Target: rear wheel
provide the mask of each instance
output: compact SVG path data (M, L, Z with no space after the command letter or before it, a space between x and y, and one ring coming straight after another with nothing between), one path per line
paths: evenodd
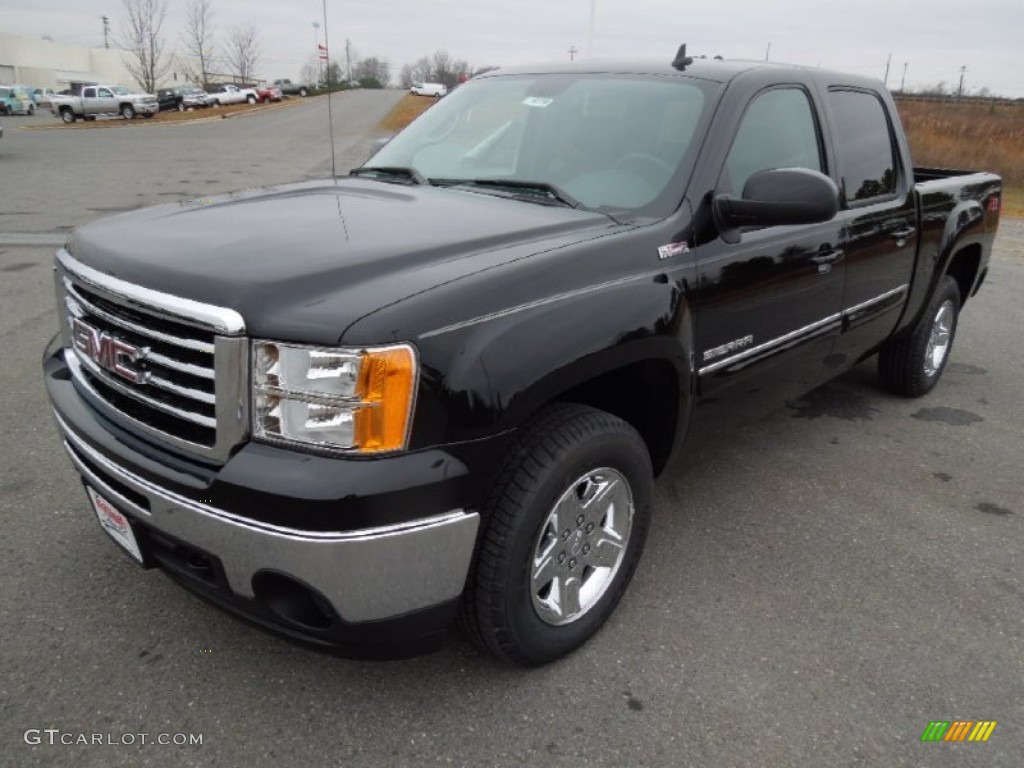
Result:
M72 109L68 107L60 108L60 116L63 122L67 124L73 124L77 119L75 114Z
M946 275L941 280L930 303L912 332L898 339L887 342L880 351L878 367L880 380L885 388L899 395L907 397L917 397L928 393L939 381L947 363L955 335L961 301L958 285L952 277Z
M133 119L135 116L135 110L131 104L125 104L121 106L119 111L121 116L125 119Z
M300 88L298 94L299 92L300 97L306 97L308 92L306 88Z
M538 665L555 660L585 643L611 615L625 590L642 553L650 517L654 477L647 448L639 434L629 424L608 413L581 405L561 404L546 409L527 425L510 451L482 515L485 526L461 610L461 624L477 643L501 659L524 665Z
M185 112L186 108L183 101L179 100L176 105L177 111L181 112Z

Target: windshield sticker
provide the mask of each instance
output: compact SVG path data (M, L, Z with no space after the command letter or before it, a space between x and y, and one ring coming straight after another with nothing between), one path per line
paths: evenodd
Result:
M687 253L689 252L689 248L686 242L678 242L660 246L658 249L659 259L663 260Z
M553 98L543 97L528 97L523 100L522 104L532 107L540 108L544 108L548 106L553 102Z

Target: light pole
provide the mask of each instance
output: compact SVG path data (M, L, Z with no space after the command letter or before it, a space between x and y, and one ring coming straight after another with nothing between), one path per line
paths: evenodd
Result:
M312 24L315 34L315 44L314 48L317 58L317 74L318 79L317 86L323 81L321 59L319 45L319 31L320 23L314 20Z
M900 92L903 93L905 89L905 80L907 69L909 65L909 62L904 62L903 71L902 78L901 76Z

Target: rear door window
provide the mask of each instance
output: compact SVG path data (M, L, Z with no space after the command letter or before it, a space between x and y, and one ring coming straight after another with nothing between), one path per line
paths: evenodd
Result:
M829 91L828 98L836 129L836 149L844 194L848 202L858 202L892 195L896 192L897 178L896 150L890 125L881 100L874 94L863 91L833 89Z

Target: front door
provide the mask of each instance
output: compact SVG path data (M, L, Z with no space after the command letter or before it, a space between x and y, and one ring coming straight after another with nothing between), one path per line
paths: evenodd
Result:
M699 318L697 351L701 394L704 399L756 376L784 395L801 393L825 379L826 359L839 332L843 279L840 223L836 220L818 224L744 229L739 243L728 243L718 238L697 248ZM755 96L746 109L721 172L717 191L740 195L749 176L766 169L800 167L826 173L817 113L807 90L799 85L768 88Z

